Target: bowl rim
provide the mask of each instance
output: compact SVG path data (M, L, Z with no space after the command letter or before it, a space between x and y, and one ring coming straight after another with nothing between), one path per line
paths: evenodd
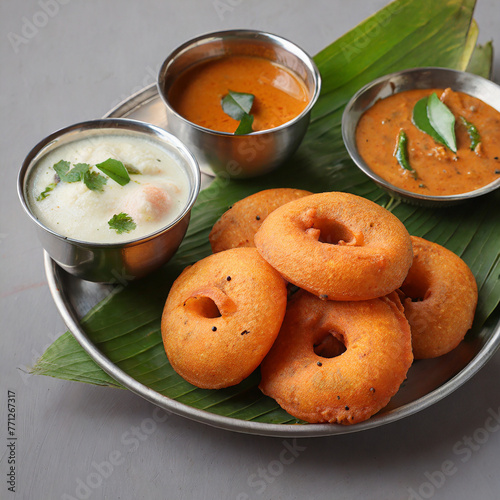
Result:
M268 134L288 128L300 120L309 113L318 99L321 91L321 75L317 66L312 57L302 48L288 39L276 34L259 30L249 29L231 29L219 31L208 32L188 40L180 45L171 52L163 62L158 73L157 84L158 93L169 113L175 115L177 119L199 131L212 135L219 136L241 138ZM228 132L217 131L195 124L178 113L169 102L168 95L164 91L164 82L168 67L178 56L183 54L190 49L225 37L267 40L274 45L279 45L288 52L297 56L305 65L312 75L314 90L305 108L295 117L279 126L242 135L238 135Z
M75 123L57 130L38 142L30 151L25 158L19 171L17 179L17 191L19 199L24 210L37 227L57 238L64 241L81 247L97 249L105 249L131 247L153 239L172 228L189 214L198 196L201 185L201 175L197 160L193 154L184 143L171 133L155 125L137 120L125 118L102 118ZM26 186L32 170L36 164L49 151L45 151L60 138L71 133L89 131L95 131L97 136L99 130L107 130L116 131L116 135L129 132L142 135L154 142L159 143L158 147L169 145L180 151L185 161L189 187L190 192L185 206L175 219L155 231L142 236L120 242L93 242L65 236L43 224L32 211L26 199ZM76 137L69 143L81 140L81 138ZM189 169L192 175L192 182Z
M390 81L392 78L413 73L434 72L439 72L457 76L465 74L470 78L481 82L493 88L500 94L500 87L494 82L481 76L476 74L449 68L433 66L425 66L393 72L375 79L363 86L354 94L345 107L342 117L342 136L345 146L350 157L359 169L379 185L401 197L424 202L449 203L469 200L489 193L494 191L500 187L500 178L499 178L484 186L468 192L450 195L428 195L412 192L398 187L376 174L368 165L359 154L356 144L355 137L351 137L347 130L347 123L349 119L349 115L357 102L363 95L374 87L382 83ZM500 110L484 100L484 102L500 112ZM357 119L354 129L355 130L360 119ZM375 101L362 112L374 105ZM426 88L424 87L414 87L417 88Z

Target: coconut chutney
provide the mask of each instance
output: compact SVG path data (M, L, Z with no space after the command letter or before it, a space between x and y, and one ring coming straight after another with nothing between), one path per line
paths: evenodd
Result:
M83 139L62 145L40 158L31 171L26 190L26 199L33 214L46 227L65 237L92 243L118 243L134 240L156 232L176 219L187 205L189 194L189 181L186 173L172 154L149 140L125 135L112 134ZM88 174L94 177L99 176L101 184L100 189L92 189L83 181L65 181L54 168L60 161L69 162L71 169L80 164L89 164ZM121 162L129 174L129 181L122 185L95 166L110 159ZM109 221L125 217L130 223L124 226L113 226Z

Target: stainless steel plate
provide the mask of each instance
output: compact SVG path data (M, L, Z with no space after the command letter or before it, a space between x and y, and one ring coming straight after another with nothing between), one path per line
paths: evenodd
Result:
M59 267L45 253L45 269L51 293L58 309L70 331L93 360L105 371L122 385L151 402L178 415L219 428L251 434L287 437L303 437L324 436L362 431L390 423L411 415L432 405L450 394L473 376L493 355L500 345L500 322L486 327L460 344L458 348L446 355L436 359L416 361L411 368L406 381L387 407L367 421L349 426L322 424L294 425L270 424L247 421L222 416L191 407L164 396L139 382L126 372L120 369L99 351L80 324L80 320L90 309L111 292L112 287L83 281L69 275ZM164 127L167 119L155 86L150 86L114 108L107 116L133 118ZM210 179L205 178L205 186Z

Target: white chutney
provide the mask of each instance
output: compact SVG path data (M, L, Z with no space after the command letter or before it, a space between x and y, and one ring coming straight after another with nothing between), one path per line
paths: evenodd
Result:
M31 211L42 224L62 236L91 243L118 243L134 240L156 232L176 219L187 205L189 194L189 183L187 173L172 154L148 139L116 134L99 136L78 140L58 147L41 158L33 168L27 185L26 196ZM89 189L83 181L73 182L60 181L53 166L62 160L70 162L72 168L74 164L83 163L91 165L90 170L108 179L101 192ZM111 158L122 162L130 173L130 181L123 187L94 166ZM135 229L120 234L108 224L112 217L121 213L128 215L136 225ZM49 185L57 183L42 200L40 196Z

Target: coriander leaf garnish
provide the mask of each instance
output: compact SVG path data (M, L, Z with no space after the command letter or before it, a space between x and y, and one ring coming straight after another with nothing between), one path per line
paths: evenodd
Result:
M61 160L53 167L59 177L61 181L70 183L75 182L82 181L84 174L90 169L90 165L83 163L74 164L72 169L69 171L70 162Z
M45 189L36 199L36 201L41 201L47 197L50 193L57 185L57 183L55 182L50 184L45 188Z
M402 128L398 135L396 144L396 148L394 152L394 155L401 167L406 170L412 175L414 179L418 179L418 174L411 166L409 162L408 155L407 146L408 140L406 132Z
M118 234L122 234L124 232L130 232L136 228L136 224L130 216L123 212L114 215L108 222L110 229L114 229Z
M96 172L91 171L91 166L86 163L75 163L70 171L71 162L62 160L53 165L58 181L71 183L81 181L83 181L87 188L93 191L102 191L104 186L107 182L107 178ZM130 182L130 177L127 169L121 161L110 158L94 166L122 186ZM40 195L42 200L47 196L49 191L53 189L53 186L50 190L46 191Z
M74 164L72 169L66 174L66 178L64 180L67 182L76 182L82 180L86 172L90 170L90 165L85 163L77 163L79 164Z
M107 179L98 173L89 171L87 171L83 176L83 181L87 187L89 189L93 191L99 191L97 192L103 191L103 188L107 181Z
M115 159L110 158L94 166L99 169L113 180L122 186L126 185L130 181L130 177L128 172L126 168L122 162Z
M59 162L53 165L53 167L60 179L64 181L66 175L69 170L70 166L70 162L64 160L60 160Z
M477 146L481 143L481 137L477 128L474 124L470 122L464 117L460 115L461 122L465 126L469 136L470 142L470 149L475 150Z
M234 119L241 121L235 133L237 135L247 134L252 132L253 116L249 114L253 105L254 99L254 94L236 92L229 90L228 94L222 99L221 104L224 112Z
M438 98L436 93L433 94L418 101L414 107L413 111L412 120L415 126L432 137L435 141L444 145L456 154L457 150L456 140L454 126L455 128L455 117L448 107Z

